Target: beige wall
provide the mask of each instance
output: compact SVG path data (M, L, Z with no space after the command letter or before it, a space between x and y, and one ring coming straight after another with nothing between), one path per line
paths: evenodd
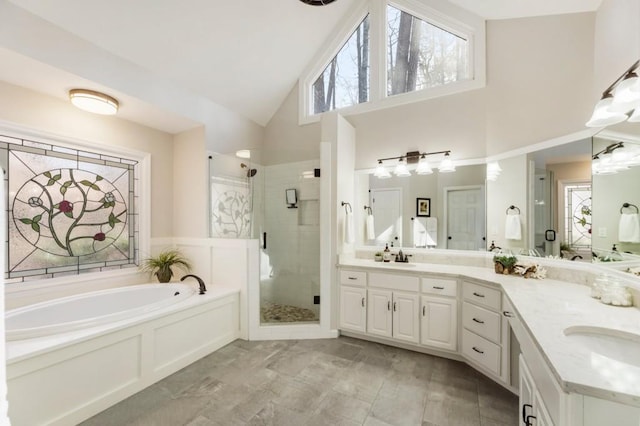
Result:
M492 155L582 130L592 111L593 101L591 96L593 61L593 48L595 13L590 13L573 14L495 21L489 21L487 25L487 76L487 154Z
M97 147L103 145L114 147L121 147L151 154L151 237L170 237L172 233L172 210L166 207L173 205L172 135L111 116L102 116L81 111L74 107L70 103L20 87L0 82L0 121L27 127L36 131L54 134L61 137L73 138L95 143Z
M592 94L592 102L594 105L607 87L611 84L629 67L640 58L640 2L636 0L603 0L596 16L595 29L594 88Z
M510 150L582 130L592 108L594 23L595 13L563 15L487 22L487 88L405 105L346 117L356 130L356 168L374 168L376 158L394 156L412 150L430 151L451 148L455 159L478 158ZM292 150L297 153L295 160L310 158L310 153L315 151L320 138L318 124L298 126L298 109L297 86L292 91L266 127L264 149L271 161L277 161L283 151Z
M174 201L172 206L166 206L167 211L173 209L173 237L184 238L188 237L199 238L205 238L209 237L208 218L209 207L208 186L208 160L205 148L205 133L204 126L175 135L173 141L173 185Z

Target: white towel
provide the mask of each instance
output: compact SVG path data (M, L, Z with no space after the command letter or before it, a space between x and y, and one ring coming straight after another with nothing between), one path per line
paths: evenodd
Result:
M413 227L412 231L413 239L413 244L415 248L433 247L437 246L437 218L428 218L416 217L413 221Z
M372 214L368 214L370 215L367 215L365 224L366 230L366 239L369 240L373 240L376 238L375 231L374 221L374 217Z
M514 215L506 214L505 233L505 238L512 240L521 240L522 237L521 232L521 222L520 215Z
M354 232L353 213L351 212L346 212L345 220L344 225L344 242L348 244L350 244L354 242Z
M640 243L640 217L638 213L622 213L620 218L619 225L619 235L618 237L620 242Z

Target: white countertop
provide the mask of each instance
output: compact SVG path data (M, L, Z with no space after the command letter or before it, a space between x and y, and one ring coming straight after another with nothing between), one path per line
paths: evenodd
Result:
M606 305L589 296L591 290L588 286L547 279L540 280L496 274L492 269L484 267L420 263L410 265L375 262L369 259L341 259L340 266L392 272L430 274L478 280L488 284L501 286L536 345L545 358L561 387L567 392L574 392L615 401L640 407L640 352L632 356L639 361L637 367L615 359L606 357L576 343L564 334L565 328L575 326L589 326L611 329L640 335L640 309L635 307L625 308Z

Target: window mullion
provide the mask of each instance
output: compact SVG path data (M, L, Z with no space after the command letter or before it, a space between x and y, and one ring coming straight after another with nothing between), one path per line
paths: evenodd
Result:
M377 101L386 97L386 45L385 41L386 37L386 10L387 0L377 0L371 2L369 11L370 15L370 84L369 101Z

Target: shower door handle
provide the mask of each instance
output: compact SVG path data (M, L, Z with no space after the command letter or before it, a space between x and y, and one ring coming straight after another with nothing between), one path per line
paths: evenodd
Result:
M263 232L263 249L266 250L267 248L267 233L265 232Z

